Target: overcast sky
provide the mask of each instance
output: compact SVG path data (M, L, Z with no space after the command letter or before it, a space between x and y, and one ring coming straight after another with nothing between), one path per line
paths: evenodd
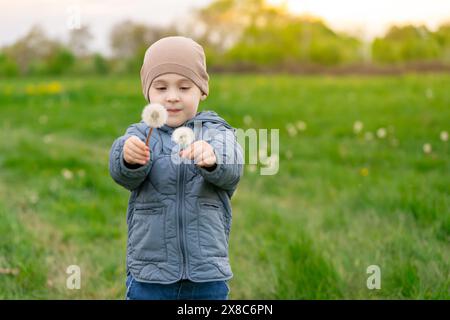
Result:
M95 38L92 44L92 49L108 52L109 43L108 34L114 24L125 19L129 19L150 24L168 24L174 21L180 20L191 13L193 8L205 6L213 0L38 0L0 0L0 46L12 43L19 37L27 33L31 26L35 24L41 25L50 36L65 39L69 31L68 24L74 9L80 8L81 25L89 25ZM307 13L321 17L333 28L354 33L364 33L369 38L382 34L390 24L413 23L423 23L433 29L444 21L450 21L450 0L363 0L287 0L286 4L293 13ZM266 0L272 4L281 4L284 0Z

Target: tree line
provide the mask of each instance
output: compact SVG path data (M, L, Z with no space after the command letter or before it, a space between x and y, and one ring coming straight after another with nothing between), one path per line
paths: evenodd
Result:
M136 73L140 68L145 50L153 42L164 36L175 35L189 36L205 47L209 69L227 71L250 70L264 70L273 71L291 69L300 66L317 66L328 67L360 64L381 65L395 65L413 62L428 62L432 61L446 64L450 63L450 22L443 24L433 32L423 25L392 26L385 35L367 43L357 37L333 30L317 17L293 15L285 7L268 5L264 0L216 0L209 5L194 12L188 19L166 27L147 25L128 20L120 22L112 28L109 37L112 56L107 56L87 50L93 38L88 25L70 31L69 40L64 42L49 38L42 28L35 26L24 36L11 45L0 48L0 76L82 74L115 74Z

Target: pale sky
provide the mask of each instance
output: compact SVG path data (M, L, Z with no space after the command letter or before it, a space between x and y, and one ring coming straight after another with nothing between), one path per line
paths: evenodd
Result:
M109 41L108 36L112 26L118 22L128 19L149 24L168 24L174 21L180 21L190 13L193 8L207 5L213 0L12 0L0 0L0 46L12 43L19 37L27 33L31 26L35 24L41 25L50 36L65 39L69 31L68 25L71 15L78 6L80 11L81 25L88 25L95 38L92 45L92 49L108 53ZM450 0L323 0L285 0L290 11L301 14L305 13L321 17L328 24L335 29L349 32L356 35L363 35L368 39L381 34L392 24L422 23L434 30L442 21L450 21ZM280 4L283 0L266 0L271 3Z
M426 25L433 30L437 28L443 21L450 21L450 0L344 0L267 0L267 2L277 4L286 2L290 11L301 14L307 13L320 16L332 27L338 30L359 33L354 29L359 29L366 34L366 38L371 38L383 34L391 24L403 24L410 23L417 24L421 23Z

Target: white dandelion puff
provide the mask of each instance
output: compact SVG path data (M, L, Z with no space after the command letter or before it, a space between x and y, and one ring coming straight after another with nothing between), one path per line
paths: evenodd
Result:
M355 134L357 134L361 132L364 126L362 122L360 121L355 121L353 125L353 130Z
M289 123L286 126L286 128L288 132L289 136L293 137L293 136L297 135L297 130L295 126Z
M179 145L180 145L181 149L185 149L187 147L194 141L195 137L194 133L192 129L188 127L179 127L173 132L172 136L172 140Z
M433 100L433 90L431 88L427 88L425 94L427 98L431 100L432 98Z
M446 131L442 131L440 134L440 139L445 142L448 141L448 132Z
M145 107L142 113L142 118L145 123L151 128L159 128L163 126L166 122L168 117L167 110L162 105L154 103L155 104L150 104Z
M248 171L252 173L256 172L257 168L257 166L253 164L249 164L251 165L248 165Z
M382 139L386 137L386 129L384 128L379 128L376 133L378 137L378 138Z
M307 124L303 121L297 121L296 126L299 131L305 131L307 128Z
M423 146L423 152L426 154L430 154L432 152L432 148L431 144L427 143L426 142Z
M62 176L67 180L71 180L73 177L73 172L68 169L64 168L61 172Z
M166 111L165 107L159 104L154 103L146 106L142 113L142 119L150 128L145 144L148 145L148 141L154 128L160 128L166 123L168 116L167 109Z

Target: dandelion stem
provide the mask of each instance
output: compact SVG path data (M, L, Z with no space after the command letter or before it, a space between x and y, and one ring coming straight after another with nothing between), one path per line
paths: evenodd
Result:
M148 147L148 142L150 137L152 133L153 127L151 127L148 136L147 134L146 143L145 143Z

